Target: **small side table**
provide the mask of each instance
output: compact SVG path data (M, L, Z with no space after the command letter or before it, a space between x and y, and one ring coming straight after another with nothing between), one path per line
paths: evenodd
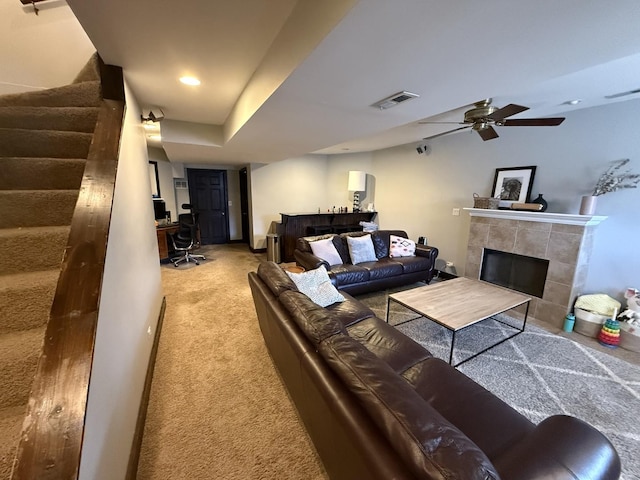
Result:
M282 267L287 271L288 271L292 273L302 273L305 271L304 267L296 265L290 265Z

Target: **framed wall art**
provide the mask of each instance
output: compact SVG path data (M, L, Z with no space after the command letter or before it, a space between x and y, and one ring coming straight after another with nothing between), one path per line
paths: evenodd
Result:
M506 208L510 208L512 203L528 203L530 198L536 167L537 166L527 166L523 167L498 168L496 170L492 192L492 197L501 199L499 207Z

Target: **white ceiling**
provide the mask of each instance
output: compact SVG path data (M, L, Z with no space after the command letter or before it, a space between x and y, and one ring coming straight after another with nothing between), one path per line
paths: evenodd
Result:
M241 0L192 0L185 2L150 0L67 1L105 62L122 66L129 84L142 106L163 108L162 145L171 161L220 164L268 163L309 153L338 153L367 151L413 142L453 127L416 124L435 115L439 121L460 121L471 103L490 96L499 108L511 102L532 107L519 118L555 115L573 109L638 98L640 93L607 101L604 96L640 88L640 3L636 0L618 0L614 3L546 0L533 2L506 0L459 0L451 3L438 0ZM386 110L378 110L369 105L404 89L419 94L420 98ZM198 87L186 87L177 81L184 74L196 75L203 83ZM584 101L572 108L562 103L577 97ZM497 133L508 136L508 128L502 126Z

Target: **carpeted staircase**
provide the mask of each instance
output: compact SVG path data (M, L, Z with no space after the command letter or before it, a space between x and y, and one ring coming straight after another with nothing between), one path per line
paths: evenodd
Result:
M42 91L0 96L0 476L0 480L9 479L16 450L60 270L61 263L92 137L96 122L101 95L98 60L95 54L70 85Z

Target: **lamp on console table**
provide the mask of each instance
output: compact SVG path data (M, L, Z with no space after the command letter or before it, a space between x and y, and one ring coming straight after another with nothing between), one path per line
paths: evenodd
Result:
M353 192L353 212L355 213L360 212L359 193L361 191L366 191L366 172L360 171L349 171L348 182L348 191Z

